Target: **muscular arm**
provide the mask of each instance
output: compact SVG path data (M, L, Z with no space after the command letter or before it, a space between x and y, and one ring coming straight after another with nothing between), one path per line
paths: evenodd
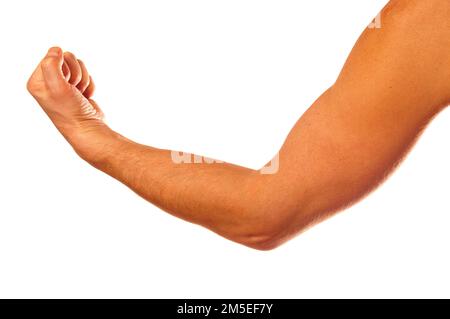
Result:
M93 84L84 67L73 55L56 48L51 49L30 78L28 88L56 126L81 157L99 169L119 180L143 197L162 209L180 218L203 226L229 239L257 249L272 249L311 225L353 203L379 184L401 159L425 126L450 100L450 2L442 0L398 0L389 2L381 14L381 29L366 29L356 44L336 82L304 113L290 133L279 153L279 170L274 174L262 174L258 171L225 163L173 163L171 152L135 143L113 131L101 120L101 111L92 99Z

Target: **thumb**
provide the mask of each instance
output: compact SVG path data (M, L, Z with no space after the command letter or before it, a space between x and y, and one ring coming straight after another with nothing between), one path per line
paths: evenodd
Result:
M62 69L64 61L63 57L63 53L61 49L57 47L51 47L41 63L41 67L44 80L47 86L50 91L57 92L64 88L67 84Z

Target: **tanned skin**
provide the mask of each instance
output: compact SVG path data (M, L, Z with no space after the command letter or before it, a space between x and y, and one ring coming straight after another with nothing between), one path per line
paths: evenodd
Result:
M167 212L187 221L201 225L233 241L261 250L273 249L307 228L353 203L375 188L395 167L408 151L427 123L450 102L450 0L391 0L381 13L382 28L366 29L358 40L337 80L300 118L288 136L279 153L279 171L275 174L263 174L259 171L225 163L203 163L179 164L172 162L171 151L138 144L113 131L103 122L101 109L91 98L94 92L94 84L83 63L72 54L52 47L33 73L28 83L28 89L55 125L81 158L125 184L141 196Z

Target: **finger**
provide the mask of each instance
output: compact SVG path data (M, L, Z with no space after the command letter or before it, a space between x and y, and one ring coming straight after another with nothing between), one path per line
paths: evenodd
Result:
M101 119L102 121L104 118L104 114L100 107L98 105L93 99L89 99L89 101L94 108L95 109L97 118Z
M83 93L84 96L89 99L90 98L93 96L95 89L95 84L91 76L89 76L89 84L88 86Z
M46 56L41 63L41 69L44 80L48 88L53 91L58 91L67 85L64 76L62 69L63 61L63 54L61 49L57 47L52 47L54 48L50 48Z
M71 75L70 70L66 62L64 60L62 67L63 74L65 79L67 80L65 81L69 81Z
M64 59L68 66L70 70L71 75L69 81L69 83L76 86L81 81L82 75L81 68L74 54L70 52L65 52L64 55Z
M90 81L90 77L84 62L78 59L78 64L80 65L81 71L82 76L80 81L77 86L78 90L82 93L86 90L89 85Z

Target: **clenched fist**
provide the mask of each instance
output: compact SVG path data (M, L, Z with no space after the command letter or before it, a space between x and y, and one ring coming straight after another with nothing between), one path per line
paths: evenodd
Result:
M91 98L94 92L95 85L83 62L75 57L71 52L63 52L59 47L52 47L48 52L31 76L27 84L27 89L37 101L58 129L80 155L84 157L99 155L106 137L110 137L114 133L103 123L103 113L95 102Z

